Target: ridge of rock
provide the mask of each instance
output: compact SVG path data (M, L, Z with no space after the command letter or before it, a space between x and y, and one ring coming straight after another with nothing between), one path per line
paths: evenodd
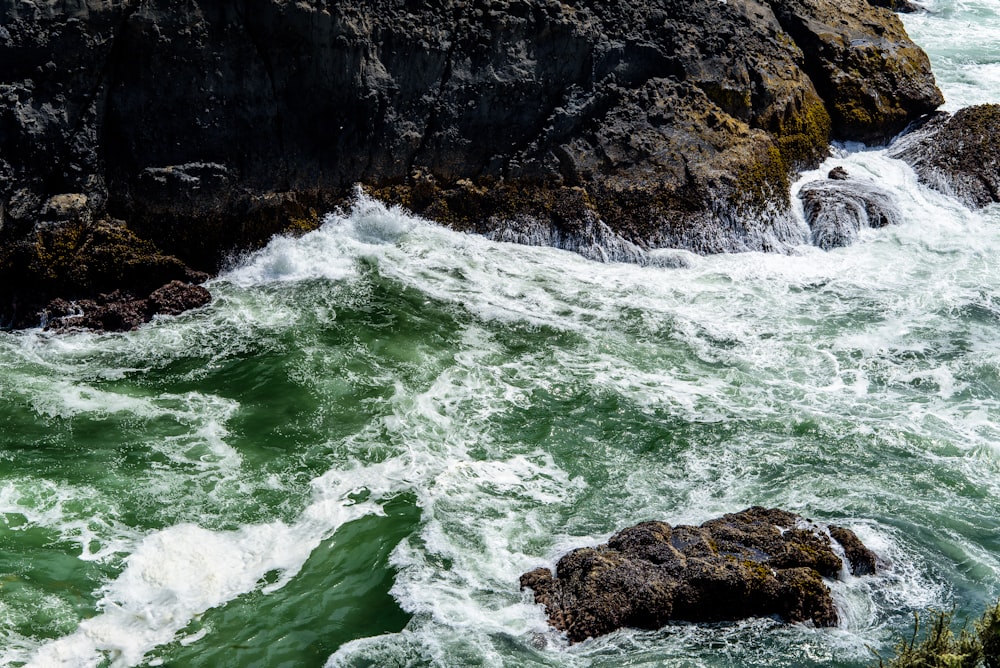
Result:
M913 167L921 182L945 194L955 197L971 208L981 208L1000 201L1000 104L986 104L963 108L953 115L943 112L936 113L918 128L897 140L890 148L889 155L906 161Z

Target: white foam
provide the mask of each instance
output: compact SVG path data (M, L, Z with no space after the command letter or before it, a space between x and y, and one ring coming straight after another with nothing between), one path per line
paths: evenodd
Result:
M357 276L356 259L367 251L377 252L377 246L397 243L414 228L425 223L397 208L389 208L377 202L358 190L350 212L330 214L325 217L320 228L297 238L284 236L276 237L262 250L245 259L239 266L224 274L217 280L236 284L242 287L259 286L277 282L290 282L314 279L340 281Z
M651 515L693 524L765 499L799 510L823 508L830 500L811 480L793 486L776 476L816 440L796 433L797 423L813 420L834 446L857 437L901 450L972 482L976 463L996 464L991 403L956 405L975 384L964 365L994 363L1000 350L992 329L953 332L953 313L998 283L992 261L1000 247L995 212L976 213L918 186L911 170L877 150L831 158L812 178L839 164L895 193L907 222L898 228L872 231L857 246L828 253L805 247L788 256L747 254L690 259L682 269L597 264L556 249L518 247L449 231L361 197L352 211L328 217L320 229L299 239L281 238L211 284L217 301L196 315L117 337L24 335L13 342L20 378L39 368L64 380L20 389L40 417L54 419L129 415L175 420L186 432L155 445L170 463L229 479L242 464L228 441L227 423L240 406L228 399L199 393L133 397L102 388L95 378L119 377L198 354L206 359L190 377L240 354L279 347L281 334L312 318L326 326L336 323L338 299L350 299L369 273L424 296L431 308L453 312L460 335L413 379L393 377L390 368L376 381L394 390L370 424L330 448L348 459L377 448L379 464L342 464L313 481L310 503L297 518L217 531L187 523L135 537L112 525L69 530L81 543L102 542L86 559L129 553L123 572L103 589L100 615L83 621L75 632L38 650L31 665L135 665L154 648L178 638L193 618L248 591L272 592L293 577L313 549L346 521L377 512L394 493L411 492L423 514L419 532L404 539L391 556L398 573L392 593L413 619L405 632L347 643L328 662L333 667L360 658L454 664L459 656L493 664L505 662L504 643L542 661L585 666L623 651L678 654L712 642L748 643L766 627L802 657L863 656L863 643L880 641L886 615L948 600L949 590L917 545L874 521L848 525L892 565L883 577L850 579L835 589L846 620L839 631L776 630L766 621L715 629L675 627L660 633L627 632L569 649L515 582L521 571L553 563L566 549L605 541L610 531ZM682 453L581 432L574 453L591 468L597 490L563 470L554 451L576 435L556 434L544 446L506 441L496 422L534 404L533 392L584 398L574 420L593 427L587 402L613 396L641 422L694 426ZM60 504L33 505L0 493L0 508L38 526L74 527ZM954 345L958 335L969 338L976 358L935 359L935 346ZM978 549L962 549L973 569L995 579L995 563ZM319 373L349 353L314 344ZM547 344L512 353L506 341L525 331ZM943 457L933 439L957 434L970 443ZM729 438L714 435L711 428L727 421L735 425ZM293 302L313 285L306 313ZM52 492L80 498L84 488ZM819 471L817 478L836 479L840 472ZM302 384L312 369L293 370Z
M170 641L195 617L244 593L263 587L265 576L275 572L280 577L263 589L270 592L283 586L296 574L317 545L346 522L381 510L375 501L356 502L352 497L368 483L367 491L377 498L386 491L378 466L368 470L328 473L315 483L316 498L295 524L280 522L245 526L235 531L212 531L186 523L147 535L134 548L121 575L104 587L98 616L82 621L74 633L41 647L26 665L40 668L59 667L85 668L98 665L131 666L138 664L151 649Z
M943 109L952 112L968 105L1000 102L997 91L1000 80L1000 5L994 0L927 0L919 3L929 11L900 15L911 38L928 53L936 80L946 99Z

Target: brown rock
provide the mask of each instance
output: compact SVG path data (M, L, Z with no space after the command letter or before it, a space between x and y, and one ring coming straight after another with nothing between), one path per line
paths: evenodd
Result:
M913 167L921 182L941 192L956 197L972 208L979 208L1000 201L1000 105L988 104L964 108L952 115L940 112L918 129L900 138L890 149L890 156L905 160Z
M625 627L655 629L672 620L707 622L776 615L790 622L810 622L819 626L836 625L837 614L823 577L837 577L843 564L832 548L830 537L821 527L786 511L756 507L695 526L672 526L663 522L645 522L615 534L605 545L574 550L558 560L555 575L543 567L521 575L521 587L533 589L536 602L544 604L551 624L575 643ZM837 535L857 574L863 573L869 561L874 570L874 557L848 529L837 528Z

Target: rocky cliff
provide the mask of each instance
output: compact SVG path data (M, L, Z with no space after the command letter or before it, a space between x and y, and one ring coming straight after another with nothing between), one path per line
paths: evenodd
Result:
M860 0L651 0L643 3L559 2L554 0L436 1L239 0L229 3L187 0L0 0L0 324L31 325L50 298L83 299L121 287L141 298L160 285L215 270L226 251L260 244L277 231L314 227L318 213L347 197L355 185L443 223L505 239L593 250L615 260L614 247L682 247L701 252L780 249L803 238L789 213L788 176L796 169L818 163L832 138L884 141L941 103L926 57L907 37L896 15Z

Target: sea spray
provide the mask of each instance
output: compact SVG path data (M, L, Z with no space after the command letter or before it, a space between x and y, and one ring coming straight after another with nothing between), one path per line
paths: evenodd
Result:
M298 665L861 666L910 628L912 613L933 606L975 615L1000 591L998 527L1000 488L1000 276L993 261L1000 249L1000 213L994 208L975 213L918 185L910 169L878 151L850 145L794 186L839 167L892 191L905 218L898 227L863 232L858 245L825 253L805 245L786 255L683 256L680 268L594 262L551 248L528 248L452 232L363 197L302 238L281 238L210 283L213 305L124 335L0 333L0 665ZM753 504L775 505L852 528L885 564L878 577L832 584L844 623L826 631L758 619L723 625L670 625L659 631L628 631L569 647L516 584L518 574L645 518L693 524ZM991 100L995 4L933 1L929 13L905 16L910 33L928 47L949 105ZM953 38L979 29L975 44Z

